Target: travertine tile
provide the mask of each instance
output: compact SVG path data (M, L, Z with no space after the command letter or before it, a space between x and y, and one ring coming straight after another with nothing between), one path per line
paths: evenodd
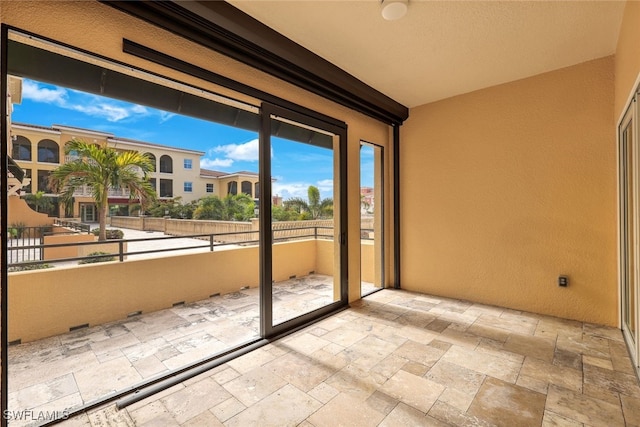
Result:
M361 427L376 426L384 419L385 415L370 407L367 403L348 394L340 394L333 399L310 416L308 420L314 427L348 427L357 426Z
M542 427L583 427L583 423L570 419L554 413L546 409L543 418Z
M211 378L207 378L201 381L167 396L159 401L169 410L178 423L183 423L205 411L229 399L231 395Z
M633 375L607 369L592 365L584 364L584 383L594 385L605 390L630 396L640 399L640 388L637 377Z
M263 365L276 358L274 355L266 351L262 347L257 349L232 360L227 363L227 364L236 371L242 374L250 371L258 367Z
M545 405L545 395L493 378L486 378L468 410L468 414L491 422L497 426L539 426L542 421Z
M434 419L428 419L424 413L403 403L399 403L385 418L379 425L379 427L388 427L405 426L409 427L414 426L421 426L425 425L430 426L446 426L446 424Z
M448 362L444 360L440 360L433 366L425 376L425 378L449 388L458 390L467 394L475 395L485 379L485 375L474 370L466 368L456 364Z
M210 411L206 411L189 420L181 425L181 427L222 427L224 426Z
M492 376L507 382L515 383L521 366L521 363L491 355L477 352L461 347L453 346L442 356L441 360L456 364L486 375Z
M291 385L286 385L247 409L225 422L225 425L232 427L243 427L253 425L257 425L266 427L271 426L277 427L284 426L296 426L312 414L322 407L322 404L302 391ZM320 424L313 423L315 426Z
M546 409L557 414L565 417L585 424L592 425L613 426L624 425L624 420L621 407L598 399L586 396L578 392L573 391L550 384L546 405Z
M462 411L442 401L436 401L428 413L428 415L451 426L463 426L486 427L494 427L494 424L490 422L477 417L477 416Z
M129 412L130 416L134 421L136 426L178 426L180 425L173 416L159 400L150 404Z
M554 357L555 339L544 338L525 335L511 334L504 344L504 350L522 355L528 357L536 358L548 362L552 362Z
M365 338L368 334L360 331L356 331L351 329L341 328L340 329L336 329L323 335L322 334L322 338L336 344L340 345L344 347L348 347Z
M239 377L224 384L222 387L230 393L246 406L250 406L287 384L285 380L265 369L257 368Z
M640 399L633 397L625 395L620 395L620 398L622 406L624 417L628 427L634 426L635 427L640 426Z
M326 383L340 391L342 395L348 395L362 401L366 400L377 388L387 380L383 378L380 379L369 372L353 365L348 365L326 380Z
M98 368L92 366L81 369L73 374L79 390L83 398L87 402L93 400L141 381L142 377L126 358L117 358L101 364Z
M432 366L444 355L446 351L432 346L416 342L412 340L408 340L394 351L393 355L419 363L428 367Z
M115 405L110 405L99 410L89 412L88 417L92 426L99 427L134 427L135 423L128 413L127 411L120 411L116 409Z
M640 426L640 392L626 347L617 329L402 291L384 290L329 318L118 411L111 405L61 424L88 427L138 425L148 426L297 425L302 427L379 425L472 426L506 425L579 426ZM83 403L82 396L72 388L76 382L86 392L108 384L107 391L155 374L168 367L209 355L228 343L246 340L246 332L256 335L257 289L230 295L156 313L10 348L10 407L40 404L33 409L54 410ZM307 294L297 302L293 294L281 288L278 298L292 302L291 314L315 300Z
M309 395L322 403L327 403L337 395L339 394L339 391L325 382L322 382L313 389L308 392Z
M542 360L526 357L519 375L532 378L537 380L542 381L580 392L582 389L582 372L571 368L561 367L542 361Z
M222 422L226 421L230 418L241 412L247 407L234 397L231 397L223 402L211 408L210 412L214 414L217 419Z
M429 380L406 372L401 370L389 379L379 390L425 413L428 412L433 404L444 390L444 386ZM416 390L422 391L416 394Z
M296 352L290 352L264 365L265 369L294 385L301 390L307 392L319 384L337 371L321 363L316 362L313 358L307 356Z
M383 414L386 415L394 409L398 403L397 399L379 391L375 391L370 397L366 399L366 403L374 410Z
M613 365L610 359L606 359L588 356L583 354L582 358L583 364L587 364L595 366L606 369L613 370Z

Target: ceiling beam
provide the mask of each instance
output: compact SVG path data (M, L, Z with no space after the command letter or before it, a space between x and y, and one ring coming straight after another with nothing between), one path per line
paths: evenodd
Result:
M223 1L112 1L98 0L105 4L130 14L283 80L388 124L401 124L408 116L408 108L369 86L348 73L229 4Z

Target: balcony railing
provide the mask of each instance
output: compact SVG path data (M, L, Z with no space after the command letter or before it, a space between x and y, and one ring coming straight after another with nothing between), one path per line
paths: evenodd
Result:
M76 197L92 197L91 186L85 185L75 190L73 196ZM108 191L108 197L117 197L128 198L130 195L130 191L127 189L112 189Z
M258 245L257 231L244 231L238 232L176 236L130 239L116 239L103 241L50 244L44 244L41 239L24 241L23 245L8 246L9 267L16 269L36 265L75 261L80 261L91 258L114 258L122 263L128 256L150 254L165 252L176 252L195 249L206 249L214 252L214 248L232 245L237 246L243 246ZM305 239L325 240L332 239L332 227L316 226L312 227L301 227L285 230L273 230L273 243ZM111 244L114 250L110 250L108 254L66 257L64 258L44 259L45 250L50 249L80 247L103 246ZM127 251L128 244L142 242L163 241L181 239L187 238L202 240L202 244L196 243L189 245L140 251ZM235 236L240 235L245 237L231 242L225 240L231 235ZM301 231L294 236L283 234L292 230Z

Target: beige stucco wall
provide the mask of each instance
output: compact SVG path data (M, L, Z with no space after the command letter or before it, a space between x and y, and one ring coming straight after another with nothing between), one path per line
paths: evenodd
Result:
M640 73L640 24L640 2L632 1L628 1L625 7L623 19L619 35L615 58L615 119L618 119L626 106L630 96L634 88L634 84Z
M228 94L240 100L255 101L198 79L165 68L122 52L122 39L127 38L196 65L215 72L344 121L348 124L348 190L350 195L348 209L352 213L349 217L349 281L352 285L349 292L350 301L359 298L360 269L359 220L359 140L366 140L389 147L390 134L388 126L265 74L259 71L146 23L135 19L106 5L95 2L22 1L18 2L3 2L0 17L3 22L102 56L223 94ZM389 232L387 242L393 242Z
M614 58L608 57L415 108L402 131L401 160L402 287L406 289L615 326L618 321L616 251L616 155L613 117L614 89ZM569 288L558 288L557 278L561 273L570 276Z
M259 277L258 247L247 247L199 254L177 255L167 258L157 258L83 265L71 268L58 267L34 271L9 273L9 341L20 339L25 342L66 332L72 327L85 324L94 325L126 318L127 314L138 311L147 312L168 308L178 301L191 302L205 299L216 293L225 294L238 291L245 286L258 287ZM333 257L328 241L305 240L274 245L273 276L276 281L286 280L293 275L301 277L312 271L323 274L331 274L330 267Z
M8 208L7 217L7 221L9 226L14 223L24 223L25 226L32 227L37 227L41 226L52 225L54 218L50 218L47 214L37 212L30 208L24 199L22 199L17 196L12 196L8 198L7 210Z

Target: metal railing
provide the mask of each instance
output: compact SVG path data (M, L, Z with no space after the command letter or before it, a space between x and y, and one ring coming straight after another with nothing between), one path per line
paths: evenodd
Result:
M54 219L54 225L56 225L74 230L76 231L90 233L91 229L91 225L75 221L67 221L59 219Z
M198 234L182 236L174 236L128 239L118 239L90 242L82 242L51 244L44 244L41 239L38 243L32 242L20 247L9 247L9 268L16 269L45 264L50 264L91 259L105 259L113 258L121 263L129 256L196 249L207 249L212 252L216 247L231 246L244 246L257 245L259 240L255 237L259 234L257 230L247 231L210 234ZM311 227L300 227L283 230L273 230L273 243L311 238L316 239L333 239L333 227L315 226ZM45 249L102 245L105 244L117 245L119 250L110 253L52 259L44 259ZM186 245L168 248L157 248L149 250L129 251L125 249L129 244L141 242L164 241L188 238L202 240L203 244ZM220 241L220 238L228 235L244 235L249 237L245 240L230 242ZM283 234L292 230L305 230L309 232L292 236L278 237L277 234ZM22 257L16 262L12 252L29 251L32 257Z

